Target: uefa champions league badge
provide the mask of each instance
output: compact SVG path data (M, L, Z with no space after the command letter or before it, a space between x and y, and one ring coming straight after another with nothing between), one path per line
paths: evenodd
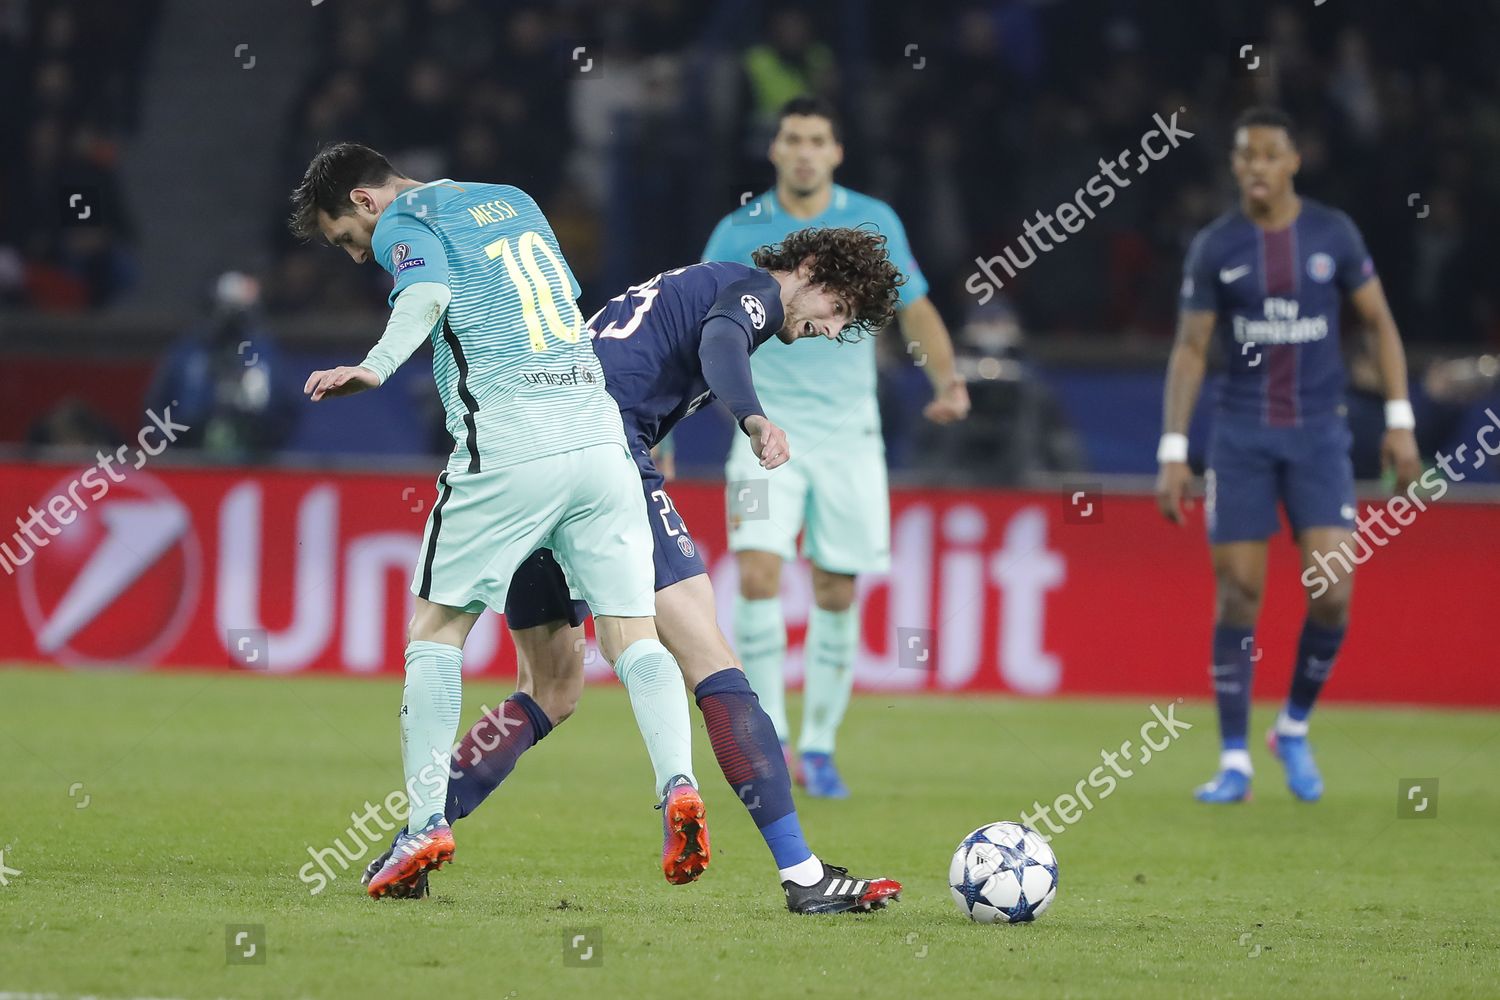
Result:
M391 249L392 265L394 267L399 268L410 252L410 247L404 243L398 243Z
M1335 270L1333 258L1328 254L1323 252L1313 253L1308 259L1306 269L1309 277L1317 283L1328 283L1332 278Z
M766 313L763 303L756 297L749 294L744 294L740 301L754 329L758 330L762 329L766 320Z

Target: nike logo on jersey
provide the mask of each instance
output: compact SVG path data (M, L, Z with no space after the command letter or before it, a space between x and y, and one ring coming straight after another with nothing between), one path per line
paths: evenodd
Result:
M1229 284L1234 282L1248 274L1251 270L1251 265L1243 265L1232 268L1221 268L1219 272L1219 278L1222 283Z

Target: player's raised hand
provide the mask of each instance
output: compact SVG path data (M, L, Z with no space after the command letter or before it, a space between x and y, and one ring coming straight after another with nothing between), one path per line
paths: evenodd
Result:
M966 418L970 410L970 401L965 382L961 377L955 376L924 408L924 416L935 423L946 424L960 421Z
M366 368L358 366L342 366L334 369L314 371L305 382L304 391L315 403L326 397L345 396L380 386L380 380L376 373Z
M790 457L789 445L785 433L764 416L755 415L746 419L744 423L745 429L750 438L752 448L762 467L768 470L773 469L785 463Z
M1192 504L1187 495L1187 489L1192 477L1191 469L1187 463L1179 462L1166 462L1161 464L1156 485L1156 497L1160 511L1172 523L1180 525L1185 522L1185 508Z
M1401 428L1390 428L1385 431L1381 446L1382 465L1384 469L1394 470L1397 492L1405 492L1421 474L1423 470L1413 430Z

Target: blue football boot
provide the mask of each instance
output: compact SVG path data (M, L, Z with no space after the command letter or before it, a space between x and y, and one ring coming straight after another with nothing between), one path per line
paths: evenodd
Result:
M1316 802L1321 798L1323 791L1323 782L1306 737L1280 734L1273 728L1267 733L1267 745L1271 752L1285 768L1288 787L1295 797L1304 802Z
M806 791L810 796L818 798L845 799L851 796L838 771L831 754L816 752L802 752L801 757L802 770Z
M1226 804L1247 801L1251 798L1251 776L1237 770L1225 769L1218 772L1212 780L1194 789L1194 798L1200 802L1214 804Z

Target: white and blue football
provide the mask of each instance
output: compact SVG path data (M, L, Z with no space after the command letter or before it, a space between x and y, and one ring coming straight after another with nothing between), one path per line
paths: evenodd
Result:
M950 866L949 883L954 901L965 915L979 923L1021 923L1033 921L1044 913L1056 896L1058 877L1057 859L1050 846L1031 828L1016 822L996 822L977 829L964 838L954 854Z

